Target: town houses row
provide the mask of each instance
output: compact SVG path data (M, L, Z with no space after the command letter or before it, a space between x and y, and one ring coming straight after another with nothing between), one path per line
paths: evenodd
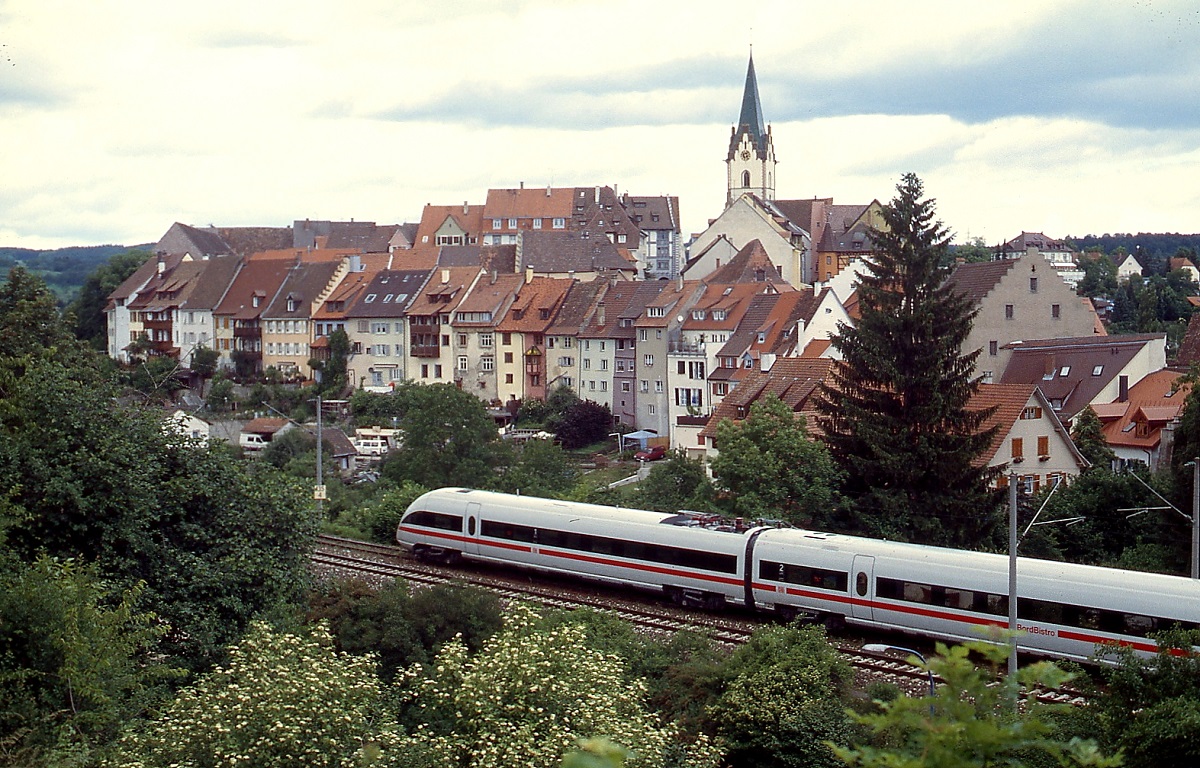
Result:
M827 380L836 354L829 340L840 324L853 325L856 314L854 284L838 280L856 274L854 259L822 285L791 285L757 238L700 273L700 260L679 261L674 278L646 279L643 245L650 239L634 227L593 237L564 225L557 248L539 249L533 217L518 217L512 242L480 243L493 221L455 235L463 241L436 243L464 207L428 209L419 226L299 221L290 228L199 229L175 223L156 246L158 252L109 297L109 353L121 361L137 354L172 356L186 363L199 347L218 351L221 366L253 374L272 369L301 380L317 375L310 362L330 359L330 334L343 329L349 341L349 385L384 392L399 381L455 384L493 405L545 396L560 384L611 408L617 424L654 433L694 455L711 457L716 451L716 426L722 418L741 419L759 397L777 394L798 413L811 413L818 384ZM986 382L975 406L995 406L999 435L985 461L1014 468L1030 486L1077 474L1085 464L1063 426L1087 404L1101 415L1114 447L1127 443L1124 458L1155 463L1184 398L1174 390L1180 372L1167 369L1164 335L1107 336L1089 301L1077 296L1048 256L1033 247L992 262L960 265L950 279L956 290L969 296L979 309L967 351L979 350L976 373ZM662 197L647 202L646 209L669 212L674 203ZM609 191L589 189L588 200L603 200ZM520 197L525 190L499 190L489 194Z

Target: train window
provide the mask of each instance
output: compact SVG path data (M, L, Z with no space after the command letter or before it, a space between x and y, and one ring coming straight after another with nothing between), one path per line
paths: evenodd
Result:
M531 543L537 541L537 531L533 527L483 520L481 526L481 534L486 537Z
M971 610L974 603L974 593L973 591L947 587L943 589L943 602L940 604L946 607L964 610Z
M1034 621L1057 624L1062 624L1064 620L1064 614L1063 605L1051 602L1022 597L1018 603L1018 618Z
M866 596L868 592L868 578L866 572L859 572L856 577L856 591L859 596Z
M1134 614L1125 614L1124 619L1124 633L1128 635L1139 636L1145 637L1149 632L1156 630L1156 620L1150 617Z
M409 525L446 530L461 531L463 518L459 516L421 510L411 513L404 518L403 523Z
M468 518L468 529L469 535L474 535L476 530L476 521L474 517Z
M848 573L844 571L837 571L797 565L765 561L761 561L759 569L760 579L807 586L826 590L846 592L848 583Z
M738 573L737 556L602 537L550 529L542 529L484 520L481 526L481 533L486 537L528 542L578 551L595 553L726 573Z

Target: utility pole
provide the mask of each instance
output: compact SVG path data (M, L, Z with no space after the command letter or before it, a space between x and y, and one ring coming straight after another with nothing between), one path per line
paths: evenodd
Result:
M1191 463L1193 470L1193 492L1192 525L1191 570L1191 578L1195 580L1200 579L1200 457L1195 457Z
M1018 501L1017 474L1009 474L1009 536L1008 623L1010 651L1008 663L1008 673L1011 680L1015 680L1017 672L1017 653L1018 649L1017 636L1017 619L1018 611L1017 582L1018 542L1017 535Z
M326 495L323 480L323 472L322 439L323 435L322 428L322 397L318 394L316 398L317 422L316 479L316 486L314 490L314 497L317 505L318 517L321 518L323 513L323 501Z

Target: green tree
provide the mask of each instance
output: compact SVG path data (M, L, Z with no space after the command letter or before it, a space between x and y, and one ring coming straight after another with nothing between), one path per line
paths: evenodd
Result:
M236 403L236 398L234 394L234 386L232 380L218 372L214 379L206 400L206 407L211 411L218 413L228 412Z
M848 704L853 673L846 661L831 647L819 627L784 626L757 631L748 644L737 649L724 669L726 684L709 715L717 733L730 745L725 763L733 768L823 768L838 764L830 745L845 746L853 742L854 730L843 708Z
M516 461L500 474L497 485L499 491L551 498L564 498L573 488L579 477L579 472L560 446L548 439L533 439L525 441L517 450Z
M604 440L612 431L614 426L612 413L608 406L587 400L580 400L569 408L555 428L556 436L566 450L576 450Z
M1083 258L1080 262L1080 266L1084 274L1077 288L1079 294L1090 298L1103 297L1113 297L1118 291L1117 267L1110 258L1101 254L1094 258Z
M217 373L220 356L217 351L201 345L192 352L190 364L192 370L201 380L201 389L200 396L204 397L205 383Z
M372 587L360 581L337 579L321 585L310 596L309 621L327 621L339 649L354 654L377 654L382 678L390 682L399 670L417 663L429 663L445 644L456 638L472 651L478 651L485 641L501 629L503 611L497 594L482 589L457 585L438 585L411 591L406 582L396 580L379 587Z
M975 263L992 261L996 256L996 248L988 247L982 237L973 237L968 243L951 247L948 251L948 255L954 260L964 263Z
M715 511L714 500L714 490L701 460L688 458L682 450L668 453L666 459L652 466L646 478L639 484L635 502L638 507L663 512L676 512L683 509L708 512Z
M865 768L962 768L1030 764L1046 758L1060 766L1120 766L1120 757L1105 757L1093 742L1058 736L1048 717L1063 708L1038 704L1035 697L1036 687L1060 687L1070 676L1047 661L1021 668L1015 678L998 678L994 670L1007 656L1007 646L979 641L949 648L939 643L936 656L929 660L928 669L943 682L933 699L900 697L887 702L878 702L880 712L850 716L873 731L881 745L839 746L833 749L847 765ZM969 656L974 653L991 662L992 667L982 666ZM1021 690L1026 691L1022 708L1013 710ZM914 656L909 663L920 663Z
M351 768L380 757L387 744L399 738L382 708L382 693L371 656L354 656L334 651L327 633L318 627L311 636L273 631L266 623L255 623L244 639L231 650L229 664L213 670L181 694L161 715L124 739L119 753L107 766L254 766Z
M950 272L943 264L948 232L934 218L934 201L921 198L923 186L915 174L906 174L897 188L898 195L882 210L885 228L871 233L877 250L859 287L861 318L855 328L842 325L830 340L843 359L833 370L832 385L822 383L817 405L826 442L847 478L844 488L856 524L869 535L954 545L974 544L995 529L996 520L986 486L995 472L975 461L990 443L995 430L982 428L991 411L967 408L980 383L971 377L977 352L962 353L976 309L969 298L946 283Z
M0 363L19 373L22 365L32 358L57 358L76 364L85 364L90 356L86 355L58 312L56 300L43 281L18 264L9 271L6 281L0 285Z
M1102 425L1097 415L1089 404L1075 416L1072 422L1071 437L1076 446L1091 465L1091 469L1101 468L1109 469L1116 459L1116 455L1105 439L1102 432Z
M307 563L316 525L302 487L266 467L248 468L223 449L180 445L163 431L160 411L118 405L115 390L98 380L90 380L85 369L68 369L54 361L35 361L17 378L0 363L0 498L11 521L7 536L14 550L29 561L40 552L65 559L78 558L96 562L104 575L125 588L145 582L144 598L175 630L166 640L169 651L191 666L204 665L258 613L298 599L307 582Z
M75 333L80 340L86 342L98 351L104 351L107 344L107 320L105 312L109 295L116 289L153 255L147 251L135 249L113 255L108 261L95 269L85 280L76 299L68 307L69 314L75 317Z
M1128 768L1155 768L1159 766L1200 764L1200 660L1192 650L1200 641L1200 632L1173 630L1158 635L1159 651L1154 658L1142 658L1128 648L1112 649L1110 660L1118 663L1101 667L1103 685L1095 692L1087 709L1095 717L1089 725L1099 730L1101 742L1108 751L1123 751Z
M801 526L825 526L836 500L835 488L840 484L840 474L827 449L810 438L804 417L798 417L778 397L772 396L753 403L747 418L740 422L725 420L717 426L717 442L721 452L711 461L711 468L719 485L732 494L733 512L740 516L780 518Z
M9 740L4 749L20 763L57 764L65 751L93 754L116 736L125 721L154 703L160 684L176 674L155 657L157 642L167 629L150 614L137 611L138 587L114 595L93 568L43 557L28 565L5 553L0 553L0 674L0 730Z
M407 384L397 390L397 396L404 398L409 405L398 425L401 437L399 448L390 452L382 463L381 474L398 485L407 480L429 488L456 486L487 488L493 483L494 444L498 439L498 432L480 400L450 384L421 385Z
M351 348L349 338L343 329L339 328L329 335L329 348L330 356L321 369L320 390L323 394L339 395L348 386L348 364Z

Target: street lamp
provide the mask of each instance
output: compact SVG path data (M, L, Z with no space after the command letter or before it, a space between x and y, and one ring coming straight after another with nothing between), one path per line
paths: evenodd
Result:
M935 710L933 700L936 694L935 689L935 679L926 659L920 652L909 648L886 644L866 644L861 647L864 651L877 653L896 652L907 653L918 658L924 667L928 677L929 686L930 708L930 716L934 715Z

